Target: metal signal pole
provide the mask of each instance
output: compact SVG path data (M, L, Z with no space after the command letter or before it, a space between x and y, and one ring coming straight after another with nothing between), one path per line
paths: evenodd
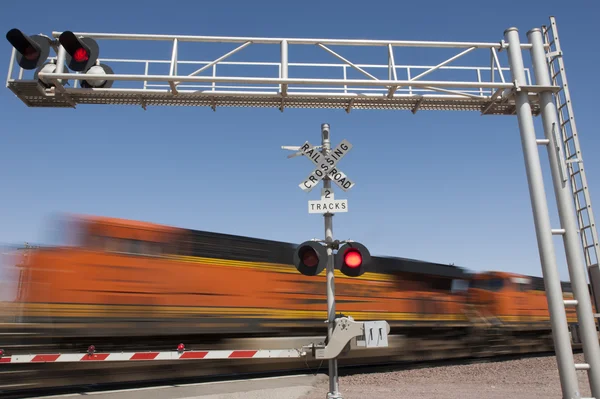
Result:
M327 253L328 259L326 268L327 294L327 301L328 325L327 334L328 340L331 340L335 325L335 315L336 311L335 298L335 290L334 273L335 267L333 251L331 245L333 241L332 213L324 213L325 235L325 240L327 244ZM337 359L333 358L328 360L329 384L329 392L327 396L328 399L341 399L342 397L339 391L338 378ZM330 129L328 124L321 124L322 136L322 148L321 152L324 156L328 155L331 149ZM331 181L328 175L323 178L323 188L326 190L331 190Z

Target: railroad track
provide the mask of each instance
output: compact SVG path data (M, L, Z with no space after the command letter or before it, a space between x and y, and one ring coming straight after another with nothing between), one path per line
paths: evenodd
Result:
M190 360L173 362L161 361L135 362L99 362L20 364L0 365L0 396L4 398L21 398L98 390L121 389L160 384L175 384L300 373L327 373L327 360L286 359ZM494 361L519 357L552 353L552 346L536 340L513 340L492 345L488 342L476 344L470 341L436 339L408 338L398 335L389 335L389 348L364 349L354 348L339 358L340 373L352 373L386 371L402 368L425 367L456 362ZM192 341L186 344L186 349L268 349L297 348L325 337L318 336L308 337L227 339L212 344L208 348ZM27 350L20 353L47 353L52 352ZM96 345L97 352L108 351L104 347ZM157 346L149 345L144 350L158 350ZM38 342L29 349L38 349ZM139 350L142 344L136 344L135 350ZM131 344L125 349L117 349L131 351ZM172 346L166 350L175 350Z
M302 374L327 374L327 363L325 360L320 368L291 368L283 370L260 371L231 373L214 373L202 376L181 376L173 375L139 381L133 381L91 384L82 383L49 388L23 389L16 389L4 392L0 391L2 398L10 399L38 397L79 393L80 394L116 390L131 390L156 386L172 385L173 386L200 383L227 381L233 381L251 378L262 378L278 376L290 376ZM399 362L382 362L377 364L367 363L346 364L345 362L340 362L339 369L339 376L388 372L412 369L465 365L479 363L488 363L503 362L533 357L555 356L554 352L542 352L506 355L500 355L489 357L475 357ZM578 349L575 353L581 353Z

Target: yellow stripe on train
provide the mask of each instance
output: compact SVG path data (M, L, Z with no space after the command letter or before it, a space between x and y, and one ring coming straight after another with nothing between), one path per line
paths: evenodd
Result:
M207 258L190 256L168 255L166 257L173 260L196 263L202 263L207 265L256 269L281 273L294 274L300 273L291 265L244 261L240 261L216 258ZM335 270L335 278L346 278L359 279L371 281L394 281L394 276L379 273L365 272L361 277L348 277L343 274L339 270Z
M27 317L78 318L84 317L95 318L135 318L141 315L162 318L176 318L185 316L227 318L300 319L325 319L327 315L326 311L264 308L217 307L149 306L141 305L104 305L70 304L28 303L9 303L0 308L0 315L19 315ZM401 312L344 311L344 313L357 319L383 319L393 321L459 321L468 322L468 317L464 314L436 314ZM549 322L549 316L511 315L501 315L496 318L505 323L526 322ZM576 316L568 318L570 322L577 320Z
M327 311L284 309L254 308L197 307L115 305L96 305L62 304L30 303L20 304L15 303L4 309L23 316L36 317L77 318L83 317L98 318L108 317L115 318L135 318L141 315L169 318L175 318L184 316L233 317L279 319L326 319ZM357 319L367 318L372 319L408 320L423 321L432 320L467 321L465 314L433 314L389 312L350 311L345 313Z

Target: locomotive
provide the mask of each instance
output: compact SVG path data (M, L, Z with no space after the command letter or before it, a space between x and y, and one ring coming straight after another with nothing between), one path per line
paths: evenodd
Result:
M79 339L166 339L173 336L232 337L276 337L323 333L327 316L326 307L325 272L317 276L301 276L293 265L294 244L290 243L174 227L145 222L97 216L77 216L69 219L67 230L69 239L66 245L17 251L12 261L19 274L16 299L3 304L0 316L3 322L17 326L34 326L39 335L67 339L75 343ZM348 277L335 270L337 311L358 320L388 320L392 334L424 338L474 335L475 330L493 331L512 337L525 335L549 338L552 331L542 278L498 271L474 273L460 267L397 257L373 256L368 271L359 277ZM564 299L573 298L569 284L563 283ZM569 323L576 325L576 313L570 309L567 314Z

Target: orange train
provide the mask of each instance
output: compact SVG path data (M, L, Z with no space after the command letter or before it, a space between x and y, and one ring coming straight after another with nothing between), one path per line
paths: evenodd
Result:
M0 308L1 322L36 326L57 337L106 337L177 337L194 335L220 337L303 335L309 333L324 334L326 314L325 275L310 277L299 274L293 265L294 244L172 227L142 222L111 218L86 216L72 219L67 230L72 238L68 245L19 251L13 263L19 274L16 299ZM387 320L391 326L391 333L412 336L465 334L477 326L493 327L511 334L533 333L550 335L550 322L542 278L502 272L470 273L458 267L401 258L373 257L370 269L359 278L346 277L336 269L336 294L337 312L362 320ZM564 298L572 297L567 283L563 283ZM568 310L569 323L576 323L576 314Z

